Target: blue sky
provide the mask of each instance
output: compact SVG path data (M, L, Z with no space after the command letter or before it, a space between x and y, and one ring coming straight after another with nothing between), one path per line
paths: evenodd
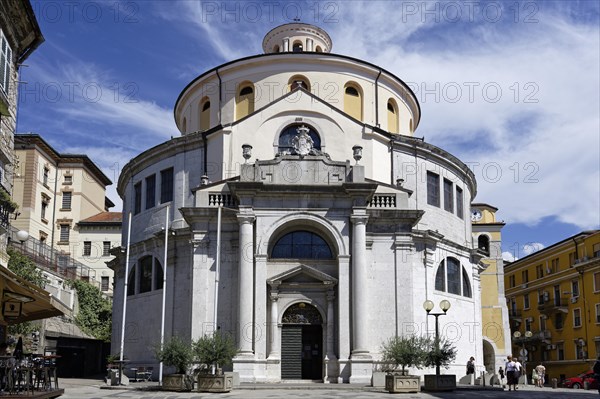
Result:
M21 84L18 132L38 132L60 152L88 154L115 183L121 168L138 153L179 134L174 126L172 108L180 91L196 76L217 65L241 57L261 53L262 38L269 29L297 18L324 28L333 39L333 52L360 58L386 68L409 84L421 102L423 117L416 135L453 153L473 169L478 181L477 202L486 202L499 208L498 218L505 221L503 252L520 258L535 248L545 247L580 231L600 227L600 38L598 1L474 1L425 2L421 1L259 1L74 1L31 1L46 40L21 69ZM108 191L109 198L119 203L114 184Z

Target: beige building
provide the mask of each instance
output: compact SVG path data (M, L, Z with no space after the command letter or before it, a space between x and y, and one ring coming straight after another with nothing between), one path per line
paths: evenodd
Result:
M41 246L47 245L50 251L58 253L57 267L62 268L66 262L72 263L73 258L90 269L78 272L101 288L103 277L108 277L110 281L105 281L105 286L112 287L112 271L104 264L111 259L108 252L114 245L120 245L120 224L115 228L116 219L114 213L107 210L114 205L105 195L106 186L112 183L87 155L59 153L38 134L16 134L15 139L15 153L18 164L14 181L14 201L19 204L19 215L13 223L14 228L28 232L31 239Z
M482 203L472 203L471 208L471 214L473 241L480 253L483 269L480 273L481 293L481 311L484 365L488 373L498 372L499 367L504 367L506 356L511 355L508 310L504 293L504 267L501 248L501 230L505 224L496 220L496 213L498 209L490 205Z

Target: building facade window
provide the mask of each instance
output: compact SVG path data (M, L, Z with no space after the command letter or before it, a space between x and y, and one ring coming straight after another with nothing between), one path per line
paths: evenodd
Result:
M163 203L169 202L173 200L174 180L174 168L169 168L160 172L161 184L161 195L160 202Z
M399 123L398 108L395 101L393 99L389 99L387 105L387 115L388 131L391 133L399 133Z
M581 309L579 308L577 308L573 310L573 327L576 328L581 327Z
M573 280L571 283L571 291L572 297L577 297L580 295L579 288L579 284L578 280Z
M360 87L354 83L347 83L344 90L344 112L355 119L361 121L363 120L363 112L362 95Z
M440 207L440 188L439 175L435 173L428 171L427 174L427 203L430 205Z
M509 284L509 288L514 288L515 286L515 277L514 275L510 275L508 276Z
M527 284L529 282L528 277L528 270L524 270L523 272L522 270L522 284Z
M153 264L153 259L150 255L141 259L138 265L139 275L139 293L148 292L152 290Z
M163 270L159 261L155 258L151 256L146 256L138 260L136 265L132 270L128 284L128 295L140 294L163 288ZM132 284L135 288L131 288Z
M293 43L292 50L294 52L303 52L303 45L301 41L296 41Z
M129 274L127 290L127 294L128 296L135 295L136 291L136 286L135 288L136 282L136 267L134 267L130 270Z
M533 322L532 318L529 318L529 317L525 319L525 329L526 331L530 331L532 330L532 326Z
M600 257L600 243L598 243L593 245L593 257Z
M72 184L73 182L73 176L71 175L65 175L64 177L63 184L68 185Z
M67 224L61 224L60 227L60 241L63 242L69 242L70 230L70 226Z
M595 304L595 319L597 324L600 324L600 303L596 303L598 304ZM600 353L597 354L600 355Z
M453 294L468 297L472 297L472 290L468 274L465 268L461 266L459 260L449 257L440 263L440 264L436 273L435 280L435 290L440 291L444 291Z
M211 105L209 100L208 98L204 98L201 102L200 107L200 121L199 123L200 127L200 131L204 131L209 129L210 125L210 109Z
M555 328L558 329L562 329L563 327L563 314L559 312L555 314Z
M142 186L141 182L139 182L134 185L134 214L138 214L141 212L142 204Z
M145 210L149 209L155 206L156 186L156 175L152 174L154 175L148 176L145 180L146 187L145 204Z
M104 241L103 244L103 256L110 256L110 251L111 245L110 241Z
M236 120L241 119L250 114L254 112L255 98L253 84L248 82L242 84L237 94L236 99Z
M478 237L478 248L482 251L487 255L489 255L490 244L489 241L490 241L488 236L484 234L480 234Z
M524 305L524 309L529 309L530 307L529 293L525 294L524 293L523 299Z
M43 196L41 203L41 218L42 220L46 220L46 214L48 206L48 200L44 197Z
M302 88L307 91L310 92L311 88L310 81L305 76L301 75L294 75L289 79L288 83L288 87L290 91L292 91L299 88Z
M60 207L64 210L70 210L72 205L72 192L63 192L62 195L62 207Z
M453 184L450 180L446 179L445 178L443 183L444 191L444 209L449 212L452 213L454 212L454 207L453 188Z
M109 277L107 276L101 276L101 291L105 292L109 290Z
M539 319L540 327L540 331L545 331L547 329L546 324L546 317L548 317L544 315L540 315Z
M559 343L555 346L557 346L557 360L565 360L564 353L564 345L563 343Z
M553 273L555 273L559 271L559 258L556 258L551 260L550 272Z
M554 305L559 306L561 306L561 298L560 285L555 285L554 288Z
M537 265L536 268L536 278L539 279L544 277L544 273L543 266L541 265Z
M43 185L48 186L49 174L49 168L45 167L43 169L43 180L42 178Z
M457 185L456 190L456 208L457 216L462 219L464 219L464 205L463 190L459 187Z
M92 245L91 241L84 241L83 246L83 256L91 256L91 249Z
M164 280L163 268L156 258L154 264L154 279L153 286L155 290L159 290L163 288Z
M13 59L12 50L3 31L0 28L0 42L1 46L0 59L0 87L8 96L11 76Z
M284 235L278 240L271 251L271 258L276 259L333 259L333 253L326 241L317 234L307 231L295 231Z
M596 272L593 276L594 282L594 292L599 292L600 290L600 272Z
M576 259L575 255L577 254L575 252L571 252L570 254L569 252L569 266L572 267L575 263Z

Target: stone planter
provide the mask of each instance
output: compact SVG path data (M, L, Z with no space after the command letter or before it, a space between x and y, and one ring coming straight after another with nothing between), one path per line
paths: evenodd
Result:
M179 391L177 392L186 391L191 391L193 388L193 381L192 377L185 374L171 374L169 375L163 375L162 386L162 390L173 391Z
M452 391L456 389L456 375L442 375L438 376L434 374L424 375L424 382L425 380L424 389L426 391Z
M392 374L387 374L385 377L385 388L388 392L393 393L402 393L419 392L421 389L420 380L419 376L400 375Z
M232 390L233 384L233 376L230 372L222 375L198 374L197 379L197 392L212 392L219 393L228 392Z

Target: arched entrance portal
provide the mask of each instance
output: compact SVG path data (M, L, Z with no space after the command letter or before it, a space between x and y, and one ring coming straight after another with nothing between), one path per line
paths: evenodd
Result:
M302 302L290 306L282 316L281 345L281 379L298 379L321 380L323 376L323 320L318 310L312 305Z
M484 362L485 368L487 373L495 373L495 359L496 361L495 351L492 345L485 339L483 341L483 348Z

